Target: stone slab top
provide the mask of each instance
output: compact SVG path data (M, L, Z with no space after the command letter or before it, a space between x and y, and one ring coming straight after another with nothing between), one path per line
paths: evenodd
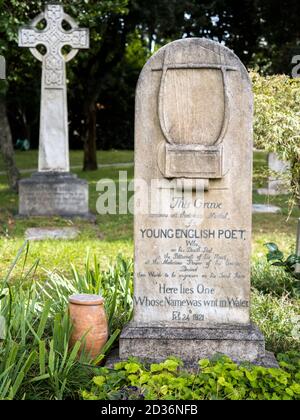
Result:
M74 239L78 236L80 232L77 228L30 228L26 230L25 235L25 239L31 241L54 240L58 240L63 239L70 240Z
M166 339L171 340L237 340L242 340L251 341L256 340L263 341L264 337L260 331L255 325L251 324L244 325L224 324L213 325L200 328L188 328L184 325L183 328L170 328L145 325L139 325L132 323L122 332L122 338L141 338L145 337L157 340L162 340Z
M276 214L281 213L281 208L276 206L271 205L259 204L254 204L253 207L253 213L256 214L262 213L271 214Z

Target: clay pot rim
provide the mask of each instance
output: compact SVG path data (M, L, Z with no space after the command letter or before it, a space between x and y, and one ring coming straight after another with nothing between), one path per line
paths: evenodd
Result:
M81 306L95 306L102 305L104 304L104 300L102 296L98 295L86 294L77 294L69 297L69 303Z

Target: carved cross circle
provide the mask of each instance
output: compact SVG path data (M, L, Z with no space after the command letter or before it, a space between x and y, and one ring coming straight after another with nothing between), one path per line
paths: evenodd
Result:
M19 32L19 46L24 47L29 47L34 57L43 62L44 82L46 87L53 88L64 87L65 83L65 62L68 62L74 58L80 49L85 49L89 48L89 29L79 28L75 21L69 15L65 14L62 5L48 4L45 9L45 12L40 14L33 20L29 26L21 28ZM38 44L46 47L47 51L43 56L37 49ZM63 55L62 50L63 46L69 46L73 49L67 54ZM37 29L38 24L46 19L46 28L42 30ZM62 25L65 20L71 27L70 31L64 30Z
M36 49L37 45L44 45L47 49L47 55L58 56L68 62L73 59L81 48L89 48L89 33L87 29L78 28L77 24L73 18L65 13L63 7L59 5L47 5L46 10L35 18L28 27L25 27L20 30L20 40L19 45L23 47L29 47L31 52L38 60L43 61L45 57ZM64 57L61 51L63 47L68 45L74 48L66 55ZM37 25L44 20L46 20L47 24L46 28L41 31L37 29ZM69 31L65 31L62 26L63 21L65 21L73 28Z

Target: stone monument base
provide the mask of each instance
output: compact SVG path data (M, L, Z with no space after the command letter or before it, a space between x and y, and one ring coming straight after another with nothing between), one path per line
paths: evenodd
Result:
M284 188L278 189L265 188L261 188L257 190L257 192L259 195L274 196L283 195L287 195L290 193L285 189Z
M19 217L33 217L37 216L41 217L56 216L72 218L78 217L80 218L93 219L93 217L89 212L89 199L88 182L77 178L77 176L69 173L36 173L30 178L19 181Z
M162 327L136 326L131 323L123 332L120 339L120 344L119 353L120 359L125 359L131 356L139 358L142 360L152 362L160 362L171 356L175 356L184 361L186 366L197 367L199 360L208 358L210 359L217 354L227 355L234 361L239 363L244 362L248 362L267 367L279 367L273 354L266 352L264 337L258 328L252 324L244 326L228 325L220 325L208 328L174 328Z

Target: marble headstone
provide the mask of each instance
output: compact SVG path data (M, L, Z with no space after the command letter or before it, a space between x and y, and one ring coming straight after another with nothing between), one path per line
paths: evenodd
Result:
M259 189L258 192L261 195L267 195L274 196L284 194L288 194L287 184L284 179L284 175L288 170L290 166L288 163L280 159L276 153L269 153L268 158L268 164L269 170L275 174L270 176L268 182L268 187L266 188Z
M65 14L63 7L57 4L49 4L45 6L45 11L35 18L30 25L19 29L19 47L28 47L35 58L42 62L42 77L40 123L39 152L39 165L38 172L28 179L22 180L19 185L20 198L19 203L19 215L24 216L51 216L56 215L66 217L89 217L88 204L88 182L79 179L74 175L70 174L69 151L66 73L66 63L75 57L79 50L89 48L89 29L78 28L77 24L69 15ZM46 52L43 56L37 48L40 44L46 48ZM47 24L44 30L38 29L38 25L45 20ZM68 54L64 55L62 50L65 45L71 48ZM71 29L66 31L63 27L63 22L67 22Z
M120 358L134 356L149 360L161 360L171 355L179 356L189 364L196 364L199 359L213 356L217 353L225 354L238 361L262 362L266 356L264 336L250 321L250 270L252 202L252 141L253 97L248 73L236 55L224 46L206 39L186 39L171 43L157 52L144 67L139 80L136 99L135 160L136 195L135 200L135 272L134 319L123 332L120 341ZM145 211L145 204L150 198L152 210Z

